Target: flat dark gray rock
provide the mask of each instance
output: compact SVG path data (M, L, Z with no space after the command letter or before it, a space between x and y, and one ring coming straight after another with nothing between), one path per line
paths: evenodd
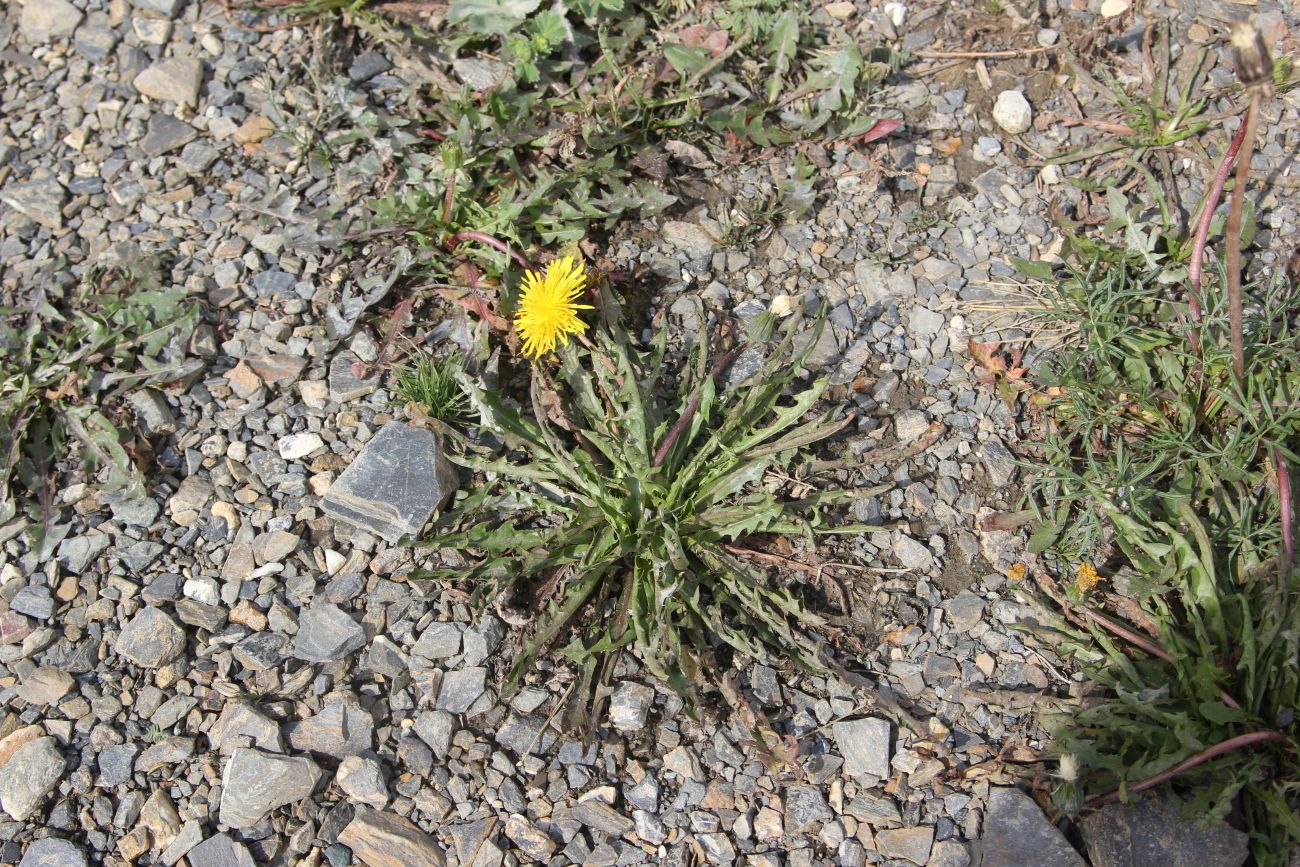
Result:
M321 502L322 510L328 515L373 532L390 542L398 542L404 535L416 536L439 506L451 496L459 483L455 469L446 458L432 432L395 421L387 424L377 433L331 487Z
M983 837L977 846L982 852L981 867L1085 867L1085 861L1069 844L1059 830L1050 823L1033 800L1016 788L1000 787L991 789Z
M1205 825L1195 818L1183 817L1179 804L1165 797L1148 795L1133 805L1112 804L1084 819L1082 826L1083 835L1093 867L1141 867L1158 864L1162 867L1240 867L1249 855L1249 836L1220 821Z

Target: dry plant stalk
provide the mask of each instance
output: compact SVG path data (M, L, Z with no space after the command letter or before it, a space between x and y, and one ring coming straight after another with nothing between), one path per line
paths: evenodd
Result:
M1230 324L1234 374L1239 385L1244 384L1244 351L1240 233L1242 211L1253 149L1260 102L1272 95L1272 61L1270 52L1258 30L1249 21L1234 22L1231 37L1234 64L1239 79L1247 90L1250 101L1246 116L1225 235Z

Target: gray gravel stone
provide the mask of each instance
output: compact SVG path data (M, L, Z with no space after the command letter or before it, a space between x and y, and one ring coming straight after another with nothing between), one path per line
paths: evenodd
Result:
M111 544L111 537L102 533L91 533L67 538L60 545L57 555L58 564L69 572L78 575L82 574L89 566Z
M444 677L437 699L437 709L456 714L463 713L469 710L483 693L486 686L486 668L477 667L448 672Z
M226 834L218 834L205 840L190 850L186 857L190 867L254 867L255 863L247 848Z
M1010 484L1015 478L1017 471L1015 458L999 438L991 436L981 447L981 460L989 475L989 479L992 484L1000 488Z
M894 554L904 568L921 571L928 570L933 564L933 555L925 545L903 534L899 534L893 541L892 548Z
M71 36L83 18L82 11L65 0L27 0L22 6L22 14L20 20L20 30L24 38L33 43L43 43Z
M227 762L223 776L219 818L222 823L232 828L245 828L257 824L271 811L281 806L301 800L311 795L322 774L321 770L310 758L280 756L252 748L241 748L233 751Z
M869 718L859 720L836 722L832 730L837 746L844 759L843 772L849 776L868 775L884 780L890 776L890 725L886 720Z
M63 225L62 209L67 200L67 191L62 184L51 176L37 180L9 184L0 191L0 201L20 212L41 225L49 229L61 229Z
M416 536L435 510L450 498L460 482L455 470L444 455L432 431L410 427L400 422L389 422L378 432L331 487L321 502L321 509L332 516L372 531L390 542L397 542L405 535Z
M134 86L141 94L156 100L197 107L199 92L203 77L203 66L201 62L189 57L175 57L158 62L138 74L133 81Z
M810 831L816 826L834 816L819 788L812 786L791 786L786 790L785 817L785 830L787 835L797 835Z
M296 750L316 752L337 759L364 752L373 748L374 719L352 693L335 693L328 697L321 711L309 718L286 726L285 733L291 747Z
M625 732L634 732L643 729L654 700L654 690L647 685L625 680L616 687L610 699L610 722L615 728Z
M1049 823L1034 801L1017 789L1008 787L996 787L991 789L984 826L984 835L977 845L983 859L979 863L984 867L1084 867L1085 862L1068 843L1058 829Z
M450 658L460 654L463 628L460 624L441 622L434 622L427 627L411 650L412 655L431 660Z
M134 772L135 761L141 749L139 745L132 743L108 746L98 754L99 784L108 791L114 789L130 780Z
M141 143L141 148L147 156L155 157L177 149L194 140L198 134L194 127L172 116L156 112L150 119L145 137Z
M334 781L344 793L352 800L380 809L387 805L389 798L388 787L382 765L376 759L353 755L345 758L340 762Z
M87 867L88 861L85 851L70 841L54 837L46 837L29 844L18 867Z
M11 610L41 620L47 619L53 616L54 610L54 600L48 587L43 585L28 585L17 592L10 601L9 606Z
M1162 867L1239 867L1249 858L1249 836L1221 821L1208 824L1196 818L1185 818L1182 806L1165 796L1147 793L1134 805L1111 804L1083 818L1082 831L1092 867L1141 867L1158 864Z
M313 662L331 662L341 659L365 645L365 632L362 626L336 605L325 603L315 605L303 612L299 622L299 629L292 654L298 658Z
M54 737L39 737L18 747L0 769L0 806L11 818L21 821L32 815L61 780L66 767L66 760Z
M114 648L117 653L137 665L147 668L157 668L175 659L185 650L186 638L184 630L158 608L147 607L140 610L130 622L123 628Z

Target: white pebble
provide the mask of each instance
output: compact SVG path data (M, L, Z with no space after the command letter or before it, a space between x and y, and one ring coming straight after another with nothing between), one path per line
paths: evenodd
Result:
M1032 110L1022 91L1017 90L1006 90L999 94L992 111L993 117L998 126L1008 133L1014 135L1021 134L1029 129L1032 121Z

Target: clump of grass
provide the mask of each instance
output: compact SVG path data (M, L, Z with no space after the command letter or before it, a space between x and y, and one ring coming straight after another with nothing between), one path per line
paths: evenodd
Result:
M615 300L606 293L599 301L604 320L586 338L559 348L557 369L533 368L529 417L466 376L460 377L487 429L507 444L501 457L467 452L452 459L484 475L441 521L426 546L470 553L475 563L430 571L423 577L469 581L480 603L538 614L533 634L510 670L508 691L547 647L568 637L562 651L579 664L581 673L567 722L581 729L598 719L615 659L624 649L634 653L649 670L687 696L718 675L713 652L723 645L760 660L774 653L818 669L818 644L803 628L820 624L791 589L774 584L746 560L736 543L749 534L857 531L863 527L830 527L824 512L845 493L821 490L788 501L760 484L771 469L791 469L802 450L842 429L852 416L839 418L839 409L813 412L829 381L824 377L791 394L796 374L825 322L819 319L803 352L794 351L795 327L790 324L762 373L741 391L723 391L715 381L737 355L739 346L710 363L706 333L697 335L675 390L664 388L665 331L646 350L635 348L620 326Z
M65 288L53 280L38 281L27 296L0 310L0 439L5 445L0 462L0 522L13 517L21 506L51 516L58 465L70 451L79 454L87 469L98 472L98 481L108 490L139 486L143 480L126 447L130 440L121 429L121 397L135 385L173 380L183 373L184 344L197 320L198 306L186 300L185 288L163 286L160 261L135 251L113 265L88 267L82 282Z
M443 358L423 357L394 371L394 391L403 404L414 403L420 405L423 414L449 424L463 425L473 417L469 397L459 380L465 369L463 356L454 353Z

